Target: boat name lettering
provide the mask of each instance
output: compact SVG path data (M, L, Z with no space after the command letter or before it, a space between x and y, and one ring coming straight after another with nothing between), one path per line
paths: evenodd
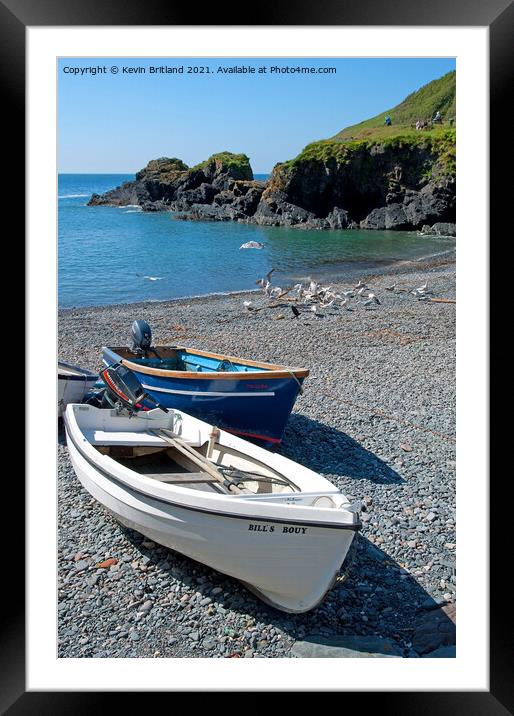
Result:
M249 383L244 386L248 388L248 389L257 390L265 390L269 388L268 384L261 384Z
M275 526L271 525L253 524L252 523L247 526L249 531L263 532L267 532L271 533L275 531ZM293 534L305 534L308 528L306 527L292 526L282 525L282 533Z
M307 530L307 527L284 526L283 526L283 533L305 534Z
M270 532L274 532L276 528L272 525L250 524L249 523L248 530L251 531Z

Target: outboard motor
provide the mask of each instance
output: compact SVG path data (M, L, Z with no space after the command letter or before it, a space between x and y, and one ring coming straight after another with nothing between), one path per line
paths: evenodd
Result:
M151 348L152 334L149 324L143 319L133 321L131 332L132 332L133 345L132 350L139 355L146 357L147 352Z
M145 391L142 385L135 374L123 365L118 363L108 367L101 371L100 375L104 382L105 386L102 397L101 407L109 407L114 408L119 412L124 408L131 414L139 410L149 409L144 407L144 403L148 401L156 407L168 413L168 409L158 403L150 396Z

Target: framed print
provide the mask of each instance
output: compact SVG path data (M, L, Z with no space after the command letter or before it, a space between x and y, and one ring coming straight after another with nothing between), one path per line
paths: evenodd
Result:
M2 51L13 160L11 182L23 186L20 147L26 146L27 317L26 490L8 481L8 500L26 504L26 611L21 607L22 559L8 563L18 585L3 628L2 708L9 714L76 708L97 709L98 691L335 691L380 693L381 709L504 714L511 708L506 598L492 555L504 554L506 520L495 515L502 500L497 473L489 469L488 310L489 221L505 203L506 184L489 168L489 126L492 167L504 153L500 123L511 70L512 7L501 1L483 8L402 3L389 8L367 1L356 7L290 7L283 2L251 19L207 12L198 25L189 11L158 3L54 4L1 0Z

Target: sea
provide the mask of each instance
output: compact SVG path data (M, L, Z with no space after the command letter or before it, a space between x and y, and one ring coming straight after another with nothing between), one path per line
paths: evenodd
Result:
M273 284L284 287L307 279L324 280L335 278L352 280L362 272L380 268L400 261L422 259L453 252L455 244L453 239L420 236L415 232L349 230L345 231L300 230L283 227L265 227L228 222L175 221L170 213L145 213L136 206L114 207L88 207L87 203L93 192L102 193L135 177L127 174L60 174L58 179L58 303L61 308L94 306L145 301L158 301L211 294L221 294L256 289L256 281L274 267ZM240 250L240 246L249 241L257 241L265 246L261 249ZM256 175L255 179L266 179L268 175Z

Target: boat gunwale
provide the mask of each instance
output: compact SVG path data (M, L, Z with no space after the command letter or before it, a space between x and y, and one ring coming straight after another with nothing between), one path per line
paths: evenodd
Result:
M120 351L126 352L131 350L127 347L115 347L105 346L101 348L103 352L107 350L120 357L120 362L132 371L166 378L210 380L252 380L294 378L292 379L306 378L309 374L309 369L293 367L290 368L284 365L268 363L227 355L208 352L197 349L180 346L155 346L156 350L170 349L204 357L230 361L243 365L266 369L249 373L236 371L214 371L206 373L191 371L180 371L155 368L134 362L124 357Z
M63 380L79 381L98 380L98 374L86 368L72 364L62 360L58 360L58 365L57 369L58 379ZM70 369L77 372L76 373L70 374L60 373L61 366L66 369Z
M360 520L350 523L328 522L302 518L293 519L237 513L184 503L165 498L155 493L151 490L145 490L129 483L121 477L105 469L99 462L89 455L79 443L73 433L73 422L80 435L89 447L94 448L84 435L74 414L72 423L68 417L69 405L64 416L67 437L84 460L94 469L98 471L107 478L122 486L126 489L142 495L147 498L178 508L225 518L243 519L251 522L255 521L330 529L340 529L354 531L359 531L362 527ZM140 478L151 480L148 476L142 475L124 466L108 456L103 455L109 460L122 472L126 470ZM258 500L232 502L235 504L243 504L247 505ZM268 503L266 507L276 507L275 503ZM188 487L181 486L179 490L188 490ZM206 493L211 501L213 495ZM225 497L223 494L215 497ZM197 491L194 497L198 497ZM303 507L297 504L297 508Z

